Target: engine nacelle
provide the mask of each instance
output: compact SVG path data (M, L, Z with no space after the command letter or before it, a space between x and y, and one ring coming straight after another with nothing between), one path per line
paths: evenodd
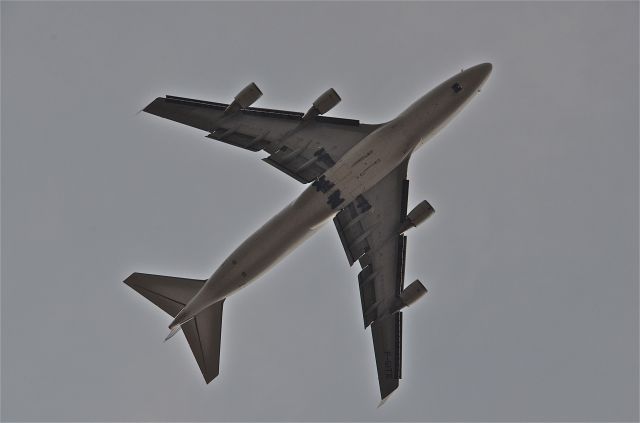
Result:
M246 108L250 106L258 100L263 94L256 84L252 82L240 91L235 97L233 102L226 108L225 113L232 113L237 111L242 108Z
M427 288L417 279L413 282L401 292L400 297L401 301L406 305L404 306L409 306L414 303L423 296L427 293Z
M337 93L332 87L318 97L313 103L312 107L306 113L303 118L305 120L309 119L315 116L324 114L330 110L338 104L341 100L340 96Z
M404 221L401 226L399 231L400 235L412 227L416 227L432 215L435 211L433 207L425 200L424 200L416 206L407 216L405 221Z
M400 296L395 299L391 308L390 313L391 314L395 313L410 305L414 303L423 296L427 293L427 288L417 279L408 286L401 292Z

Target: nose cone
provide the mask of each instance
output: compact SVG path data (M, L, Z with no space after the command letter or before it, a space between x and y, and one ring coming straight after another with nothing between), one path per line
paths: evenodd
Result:
M488 63L483 63L475 66L474 68L477 68L476 72L481 76L483 80L486 80L491 73L493 68L492 64L487 62Z
M456 95L455 97L461 101L466 101L480 89L492 71L492 63L481 63L464 70L443 83L443 90L447 91L450 87Z
M487 63L478 64L464 71L465 77L472 86L479 88L486 80L490 74L492 70L492 64L487 62Z
M492 64L488 62L474 66L472 69L477 69L478 72L483 74L486 77L491 73L492 69Z

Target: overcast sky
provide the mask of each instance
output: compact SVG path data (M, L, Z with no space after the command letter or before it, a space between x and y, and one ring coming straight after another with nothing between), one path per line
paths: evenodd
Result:
M2 420L638 420L638 2L578 3L134 3L15 3L2 1ZM356 266L350 269L333 225L329 225L260 279L225 302L220 377L206 386L182 335L162 344L171 318L121 282L134 271L204 279L245 238L304 189L301 184L258 160L264 156L205 139L203 132L137 112L157 96L169 94L227 102L251 80L265 93L256 106L305 111L319 93L333 86L344 101L329 114L373 123L390 120L419 96L461 69L488 60L495 68L483 91L446 129L413 156L409 167L410 207L427 198L437 214L408 234L407 283L420 277L430 292L404 315L403 379L399 388L381 409L370 330L363 331Z

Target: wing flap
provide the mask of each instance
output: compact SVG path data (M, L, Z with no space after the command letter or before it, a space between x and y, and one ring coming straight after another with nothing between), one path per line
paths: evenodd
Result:
M321 147L314 150L312 149L299 149L287 154L288 147L283 153L282 149L263 160L273 166L303 183L308 183L314 180L335 164L335 160Z
M370 235L371 228L365 227L363 221L366 215L371 210L371 206L364 196L360 195L334 217L334 223L338 232L350 266L372 248L366 238Z
M375 309L377 303L375 287L375 277L377 276L373 269L373 265L371 264L363 269L358 275L359 288L365 328L369 326L377 316Z
M208 134L206 137L212 139L255 152L259 151L264 148L264 144L261 142L265 137L257 137L235 132L232 130L222 128L216 130L212 133Z

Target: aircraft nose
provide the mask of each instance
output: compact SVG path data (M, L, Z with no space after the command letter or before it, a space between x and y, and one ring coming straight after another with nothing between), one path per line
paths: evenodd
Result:
M479 64L467 69L467 72L472 79L479 83L484 82L490 74L493 68L492 64L487 62L488 63L483 63Z
M484 79L485 79L489 76L491 72L493 67L491 63L487 62L483 63L476 66L478 70L478 73L482 74L483 78Z
M486 80L492 71L492 64L487 62L488 63L482 63L471 67L462 72L460 78L462 86L470 88L472 92L480 88Z

